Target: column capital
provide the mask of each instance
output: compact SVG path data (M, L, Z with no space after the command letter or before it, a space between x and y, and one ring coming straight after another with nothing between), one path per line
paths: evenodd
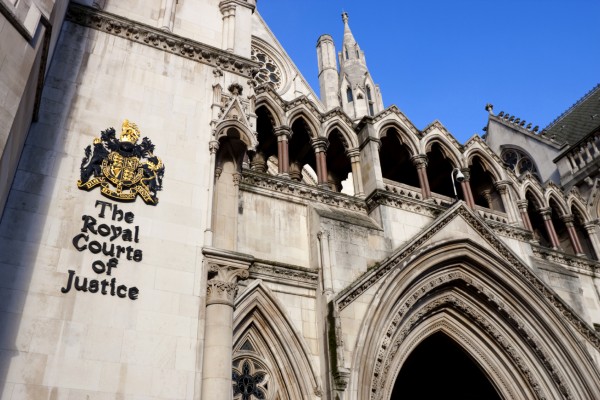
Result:
M324 239L329 239L330 237L330 231L326 229L321 229L318 233L317 231L317 236L319 240Z
M512 184L508 181L504 180L502 181L498 181L494 182L494 186L498 192L502 195L506 193L507 193L510 184Z
M491 189L486 189L484 190L483 190L479 193L489 202L493 201L492 200L491 195L492 192Z
M249 267L253 261L253 257L242 254L211 248L202 248L208 272L207 289L207 306L213 304L224 304L233 307L235 297L238 290L238 281L247 279L249 276Z
M233 15L235 14L236 6L235 2L231 1L223 1L219 4L219 8L221 12L225 16Z
M560 218L564 223L568 225L569 224L573 225L575 218L573 214L568 214L560 216Z
M550 207L544 207L546 208L542 208L538 209L538 213L541 215L544 220L550 219L551 218L552 210Z
M207 282L207 305L216 304L225 304L233 307L235 296L237 295L238 287L238 280L246 280L249 276L248 267L243 268L231 266L232 265L219 264L208 262L208 273L209 278Z
M516 203L520 211L526 212L528 207L528 200L524 199L522 200L517 200Z
M459 168L459 170L463 173L464 177L464 180L462 181L466 182L470 181L470 168L466 167L464 168Z
M315 150L315 152L324 152L327 150L329 143L328 139L324 137L319 137L311 139L311 144Z
M346 150L346 155L350 158L352 162L354 160L351 159L361 157L360 156L360 150L357 148L352 148L354 149L350 149Z
M240 6L248 8L254 11L256 7L255 3L257 2L253 0L250 1L246 0L242 1L238 0L222 0L219 4L220 9L221 8L226 6L230 6L235 9L236 4Z
M417 169L424 168L426 168L428 163L428 159L427 155L422 154L418 154L411 157L410 160Z
M279 137L284 137L286 140L290 138L292 131L290 127L285 125L281 125L281 126L276 127L273 129L274 135L278 137L278 139L278 140L282 140Z
M589 233L587 234L592 234L596 232L596 229L597 225L593 222L588 222L583 225L584 229Z

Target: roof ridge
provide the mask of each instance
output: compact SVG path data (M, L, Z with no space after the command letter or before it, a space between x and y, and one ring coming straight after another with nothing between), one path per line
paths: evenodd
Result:
M554 127L561 120L583 102L593 95L600 87L600 83L599 83L585 94L585 95L572 105L565 111L559 116L546 126L543 130L545 131L550 129Z

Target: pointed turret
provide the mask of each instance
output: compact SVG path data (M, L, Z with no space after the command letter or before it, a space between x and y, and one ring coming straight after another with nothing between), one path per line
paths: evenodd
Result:
M340 62L339 87L340 98L344 111L354 119L359 119L367 115L372 116L383 110L383 105L379 88L372 79L367 67L364 53L360 48L353 35L348 22L348 14L344 11L342 18L344 25L344 35L342 47L342 51L337 54Z
M317 50L319 71L320 97L327 111L340 106L352 119L359 119L368 115L372 116L383 110L383 104L379 88L373 81L367 67L364 53L360 48L353 35L348 23L348 14L344 12L342 18L344 25L344 32L342 50L337 54L340 68L339 74L335 57L335 47L331 35L323 35L318 39Z
M319 73L320 97L326 109L329 110L340 106L338 89L339 83L339 78L336 59L336 53L334 43L332 37L327 34L319 36L317 47L318 65Z

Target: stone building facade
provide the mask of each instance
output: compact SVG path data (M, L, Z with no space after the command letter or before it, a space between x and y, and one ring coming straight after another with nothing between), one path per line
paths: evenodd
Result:
M586 123L598 110L597 87L541 133L503 113L490 112L485 138L474 136L462 145L437 121L420 130L395 106L386 107L344 13L344 37L339 54L330 35L322 35L317 42L320 90L318 98L262 19L254 0L67 1L0 0L0 89L7 94L0 106L0 201L0 391L2 399L328 399L350 400L447 397L517 399L600 399L600 284L597 278L599 250L597 186L598 124Z

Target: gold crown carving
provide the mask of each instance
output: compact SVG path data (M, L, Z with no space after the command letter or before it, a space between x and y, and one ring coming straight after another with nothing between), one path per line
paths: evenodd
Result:
M123 142L136 143L140 136L140 132L139 129L135 123L128 121L130 120L125 119L122 125L122 131L120 137L120 141Z

